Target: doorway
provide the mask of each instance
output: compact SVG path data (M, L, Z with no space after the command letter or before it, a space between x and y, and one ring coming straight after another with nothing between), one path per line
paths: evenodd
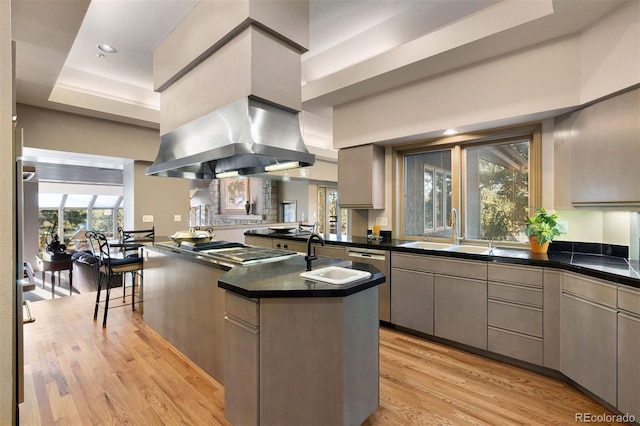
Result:
M319 186L317 197L317 214L319 226L318 232L327 235L346 236L348 231L347 226L347 218L348 210L339 208L339 196L337 188L333 187L323 187Z

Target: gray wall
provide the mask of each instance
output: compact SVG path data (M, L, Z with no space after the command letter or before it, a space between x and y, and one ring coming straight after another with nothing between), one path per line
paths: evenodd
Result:
M280 182L280 190L278 200L279 204L285 201L296 201L296 209L297 221L302 221L303 214L305 222L309 221L310 214L309 209L309 185L308 181L289 181L289 182Z

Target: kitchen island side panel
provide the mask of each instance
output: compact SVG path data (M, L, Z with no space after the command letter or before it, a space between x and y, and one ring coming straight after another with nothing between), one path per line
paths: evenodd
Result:
M379 373L378 352L378 290L374 287L343 298L273 298L261 299L260 324L260 424L296 425L360 424L378 408Z
M151 327L176 348L220 383L224 385L224 291L218 287L217 282L226 270L200 264L152 250L148 250L148 258L145 263L144 278L144 322Z

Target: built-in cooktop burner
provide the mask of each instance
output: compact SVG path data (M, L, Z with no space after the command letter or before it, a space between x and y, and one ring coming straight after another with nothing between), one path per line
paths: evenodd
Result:
M217 258L244 265L252 263L258 263L264 261L278 260L282 258L297 255L297 253L292 251L272 249L260 247L237 247L239 248L216 249L201 251L203 252Z

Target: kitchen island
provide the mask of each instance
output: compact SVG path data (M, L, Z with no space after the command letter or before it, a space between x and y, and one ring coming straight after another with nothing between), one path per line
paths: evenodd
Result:
M314 271L331 265L371 272L371 277L338 286L299 277L306 267L304 256L294 255L279 261L242 266L230 264L215 258L174 247L158 245L148 250L149 256L145 272L145 322L225 386L225 415L234 424L360 424L378 407L378 297L377 286L385 281L384 275L373 266L332 259L318 259L313 264Z

